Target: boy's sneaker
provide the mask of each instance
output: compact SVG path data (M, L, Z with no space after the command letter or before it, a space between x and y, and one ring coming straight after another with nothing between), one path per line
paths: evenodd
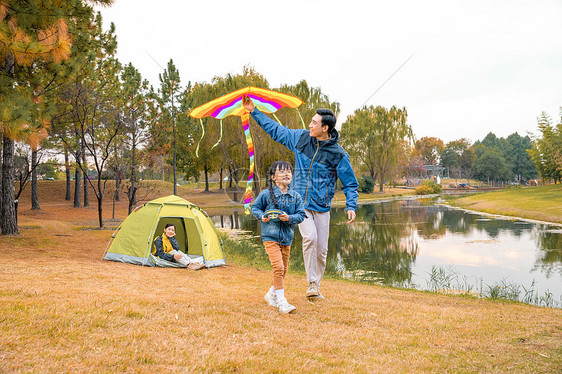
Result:
M187 269L192 270L199 270L205 268L205 265L201 263L195 262L191 262L187 267Z
M296 307L288 303L288 302L286 299L278 303L278 308L280 313L287 314L294 312L296 309Z
M277 298L275 294L270 291L269 291L265 294L264 298L265 300L270 306L277 307Z
M316 282L311 282L310 281L309 286L306 292L306 297L312 297L317 296L319 295L318 286Z

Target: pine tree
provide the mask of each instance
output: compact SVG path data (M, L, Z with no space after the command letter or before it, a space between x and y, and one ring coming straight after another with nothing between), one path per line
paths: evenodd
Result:
M139 148L145 144L148 136L147 130L149 122L148 119L148 80L143 80L139 71L132 64L128 64L124 69L121 78L123 87L121 120L124 126L125 140L129 148L130 156L130 185L126 191L129 201L129 205L128 209L130 214L137 200L137 191L138 187L137 174L137 155Z
M61 1L49 1L30 0L26 1L0 1L0 97L0 131L2 135L3 154L2 161L2 198L1 217L2 234L17 234L17 218L14 204L13 171L14 140L22 137L36 124L44 125L50 109L49 103L42 99L58 76L52 72L64 67L62 63L70 57L73 41L73 35L78 35L86 27L92 13L92 8L87 2L75 0ZM89 1L89 3L110 4L109 0Z
M156 130L156 136L161 139L157 140L163 145L171 148L172 154L172 158L171 162L173 167L173 193L177 196L177 151L176 120L176 113L181 96L180 75L172 60L170 60L165 71L159 75L161 85L155 97L158 103L158 110L155 114L156 122L159 126ZM171 132L171 136L165 136Z

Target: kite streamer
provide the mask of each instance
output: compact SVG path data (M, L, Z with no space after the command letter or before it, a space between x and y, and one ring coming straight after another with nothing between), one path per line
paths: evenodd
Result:
M249 212L251 202L252 198L252 191L254 175L254 148L252 138L250 133L249 124L249 113L247 113L241 117L243 127L247 145L249 153L250 165L246 189L244 196L244 203L245 211Z
M220 138L212 148L216 147L220 142L222 138L222 119L228 116L237 116L241 117L243 127L249 154L250 164L248 179L244 196L244 205L246 214L250 214L250 206L252 198L252 191L254 175L254 147L249 125L249 114L243 106L242 101L244 96L248 96L253 102L255 107L264 113L273 114L283 107L296 108L303 103L299 98L289 95L265 89L253 87L245 87L220 97L204 104L194 109L189 113L191 117L200 119L202 130L202 136L197 145L196 152L197 158L200 143L205 133L202 118L205 117L211 117L220 120ZM299 112L304 129L304 122Z

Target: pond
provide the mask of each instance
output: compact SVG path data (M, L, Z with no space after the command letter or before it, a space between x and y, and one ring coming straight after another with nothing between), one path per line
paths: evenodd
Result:
M346 224L346 214L344 208L332 208L329 247L326 275L333 277L403 287L444 292L468 292L485 297L519 300L530 304L562 308L562 227L525 221L494 218L453 208L439 203L439 199L407 199L359 205L356 222L350 225ZM258 221L237 211L229 215L211 216L217 227L233 228L251 231L256 237L260 234ZM304 272L301 237L296 227L291 256L290 268ZM255 238L256 243L261 243L260 238Z

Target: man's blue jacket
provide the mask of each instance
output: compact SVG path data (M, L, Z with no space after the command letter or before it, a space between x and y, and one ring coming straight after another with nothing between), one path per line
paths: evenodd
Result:
M273 140L285 146L295 154L295 168L291 188L300 194L304 201L304 208L315 212L326 212L330 210L332 200L335 193L335 185L338 177L341 181L346 199L347 210L356 210L358 195L357 190L359 186L350 163L348 153L338 144L339 134L335 129L330 133L331 139L326 141L320 141L309 135L309 131L304 129L290 129L279 124L255 108L251 114L254 119Z

